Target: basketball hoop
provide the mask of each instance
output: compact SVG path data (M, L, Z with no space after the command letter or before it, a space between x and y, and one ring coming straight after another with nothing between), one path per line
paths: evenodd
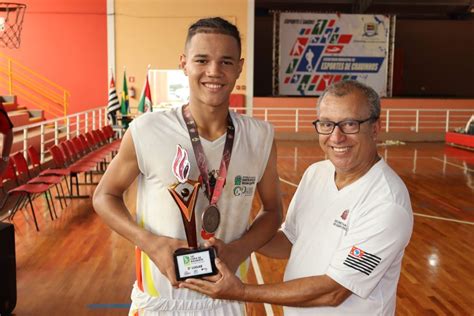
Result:
M0 47L9 48L19 48L21 41L21 33L24 15L25 14L26 6L25 4L15 3L10 3L0 2Z

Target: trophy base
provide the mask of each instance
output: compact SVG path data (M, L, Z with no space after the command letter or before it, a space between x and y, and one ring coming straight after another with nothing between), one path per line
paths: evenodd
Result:
M192 249L182 248L175 251L173 255L174 259L176 275L178 281L182 281L191 278L202 278L208 276L216 275L218 271L215 265L216 251L212 246L208 248L200 248Z

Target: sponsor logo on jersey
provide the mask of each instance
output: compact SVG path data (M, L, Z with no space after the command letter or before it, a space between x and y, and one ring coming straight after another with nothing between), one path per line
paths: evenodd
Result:
M349 213L349 210L347 209L343 211L340 217L344 220L346 220Z
M245 197L249 196L253 196L255 184L256 182L256 177L254 176L247 176L239 175L234 178L234 185L233 194L238 197L240 196Z
M348 230L348 225L346 222L347 218L349 214L349 210L347 209L343 211L340 216L341 220L338 218L335 219L333 223L333 226L335 226L344 230L347 232Z

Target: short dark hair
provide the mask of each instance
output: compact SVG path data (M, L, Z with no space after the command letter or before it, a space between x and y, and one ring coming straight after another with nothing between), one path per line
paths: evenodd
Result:
M241 53L241 41L240 34L238 29L235 25L220 17L213 17L201 19L196 22L189 27L186 39L185 48L191 40L193 36L199 33L222 34L232 36L237 42L239 50L239 57Z
M319 112L320 105L326 95L330 94L338 97L342 97L352 92L358 91L365 97L367 101L367 105L370 111L370 116L375 119L379 119L381 110L380 98L376 91L371 87L361 82L354 80L345 80L334 83L327 87L324 91L319 97L317 103L317 111Z

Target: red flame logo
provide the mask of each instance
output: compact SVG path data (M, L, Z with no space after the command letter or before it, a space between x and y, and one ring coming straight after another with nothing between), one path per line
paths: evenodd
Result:
M183 149L178 143L176 154L173 162L172 169L173 173L180 183L185 183L188 179L190 168L190 164L188 158L188 154L185 149Z

